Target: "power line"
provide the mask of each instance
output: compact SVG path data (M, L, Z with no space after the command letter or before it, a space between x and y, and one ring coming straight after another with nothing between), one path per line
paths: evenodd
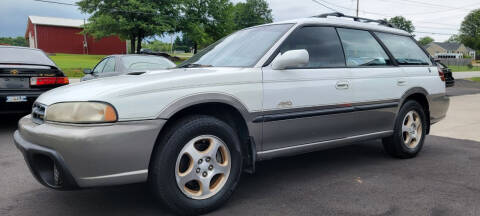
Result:
M331 10L335 12L339 12L338 11L320 2L316 0L311 0L314 2L321 5L326 8Z
M430 34L439 35L455 35L455 33L447 33L433 32L417 31L413 31L416 33Z
M46 3L56 4L61 5L76 6L77 6L76 4L61 2L56 1L42 0L34 0L34 1Z
M418 28L416 27L421 28L436 29L442 29L453 30L457 31L460 29L454 28L438 27L433 27L425 26L417 25L414 27Z
M413 0L401 0L403 1L410 2L414 3L421 4L429 6L443 7L446 8L460 10L466 10L470 11L472 9L467 8L467 7L479 4L477 3L469 5L466 5L462 7L453 7L445 5L430 3L424 2Z
M314 2L326 8L335 12L339 12L332 7L328 6L327 4L340 8L347 10L353 11L357 11L354 9L331 3L324 0L311 0ZM163 15L156 13L145 12L135 11L128 11L115 8L110 9L115 12L135 13L140 14L146 14L150 15L163 16ZM71 3L62 2L49 0L32 0L34 1L53 4L72 6L78 6L78 5ZM444 35L453 35L453 33L427 32L429 31L414 31L417 33L431 34ZM361 10L358 11L365 13L383 16L391 16L391 14L386 14L367 11ZM442 23L438 23L423 21L415 21L415 22L432 24L439 25L452 26L447 24ZM420 25L420 28L442 29L448 29L446 28L440 28L442 27L437 28L433 27L421 27ZM165 16L163 17L170 18L172 17ZM411 1L414 2L416 1L410 0L407 1ZM454 29L449 28L452 30Z

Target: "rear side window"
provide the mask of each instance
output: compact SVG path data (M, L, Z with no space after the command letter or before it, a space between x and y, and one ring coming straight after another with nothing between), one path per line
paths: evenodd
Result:
M347 66L353 67L358 66L383 66L392 64L388 56L381 46L373 36L368 31L360 30L337 28L344 49Z
M306 49L308 51L310 58L309 64L301 68L310 68L333 67L345 67L345 61L338 35L333 27L304 27L292 33L282 45L280 51L282 54L290 50Z
M103 73L115 72L115 67L116 61L114 57L110 57L106 63L104 69L103 68Z
M420 47L415 43L411 37L390 34L388 33L379 33L375 33L384 44L391 53L396 60L400 65L430 65L431 63L430 59Z
M108 60L109 59L105 59L103 60L99 63L96 66L93 71L93 73L100 73L102 72L104 67L105 67L105 65Z

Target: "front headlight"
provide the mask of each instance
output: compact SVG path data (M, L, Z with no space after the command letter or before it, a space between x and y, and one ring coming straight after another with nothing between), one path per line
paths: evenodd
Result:
M105 103L99 102L63 102L48 106L46 112L45 116L45 120L50 121L68 123L102 123L113 122L117 121L117 114L114 108L110 105Z

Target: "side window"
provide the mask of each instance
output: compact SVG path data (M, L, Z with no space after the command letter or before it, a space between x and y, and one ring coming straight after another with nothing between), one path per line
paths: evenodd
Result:
M310 58L309 65L302 67L305 68L338 67L345 67L345 61L338 35L333 27L304 27L292 33L282 45L279 52L283 53L290 50L305 49L308 51Z
M338 28L337 30L339 34L344 49L347 66L353 67L358 66L383 66L392 64L388 56L381 46L373 36L368 31L360 30Z
M93 73L101 73L103 70L107 61L109 60L107 59L105 59L103 60L95 66L94 71L93 69Z
M379 33L375 33L384 44L391 53L396 60L400 65L430 65L432 64L429 58L425 53L415 42L411 37L390 34L388 33Z
M104 69L103 68L103 73L114 72L115 72L115 64L116 62L115 57L110 57L106 63Z

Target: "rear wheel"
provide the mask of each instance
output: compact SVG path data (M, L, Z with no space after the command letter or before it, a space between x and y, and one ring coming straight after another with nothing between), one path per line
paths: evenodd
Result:
M416 156L422 149L426 133L426 129L427 125L426 116L422 106L416 101L410 100L405 103L400 110L396 120L394 130L394 134L390 137L383 139L383 144L385 151L389 154L394 157L401 158L411 158Z
M149 172L149 180L154 192L164 204L177 214L188 215L204 214L218 208L230 198L240 178L242 163L239 138L233 129L227 124L215 118L208 116L192 116L178 121L164 136L152 156L152 162Z

